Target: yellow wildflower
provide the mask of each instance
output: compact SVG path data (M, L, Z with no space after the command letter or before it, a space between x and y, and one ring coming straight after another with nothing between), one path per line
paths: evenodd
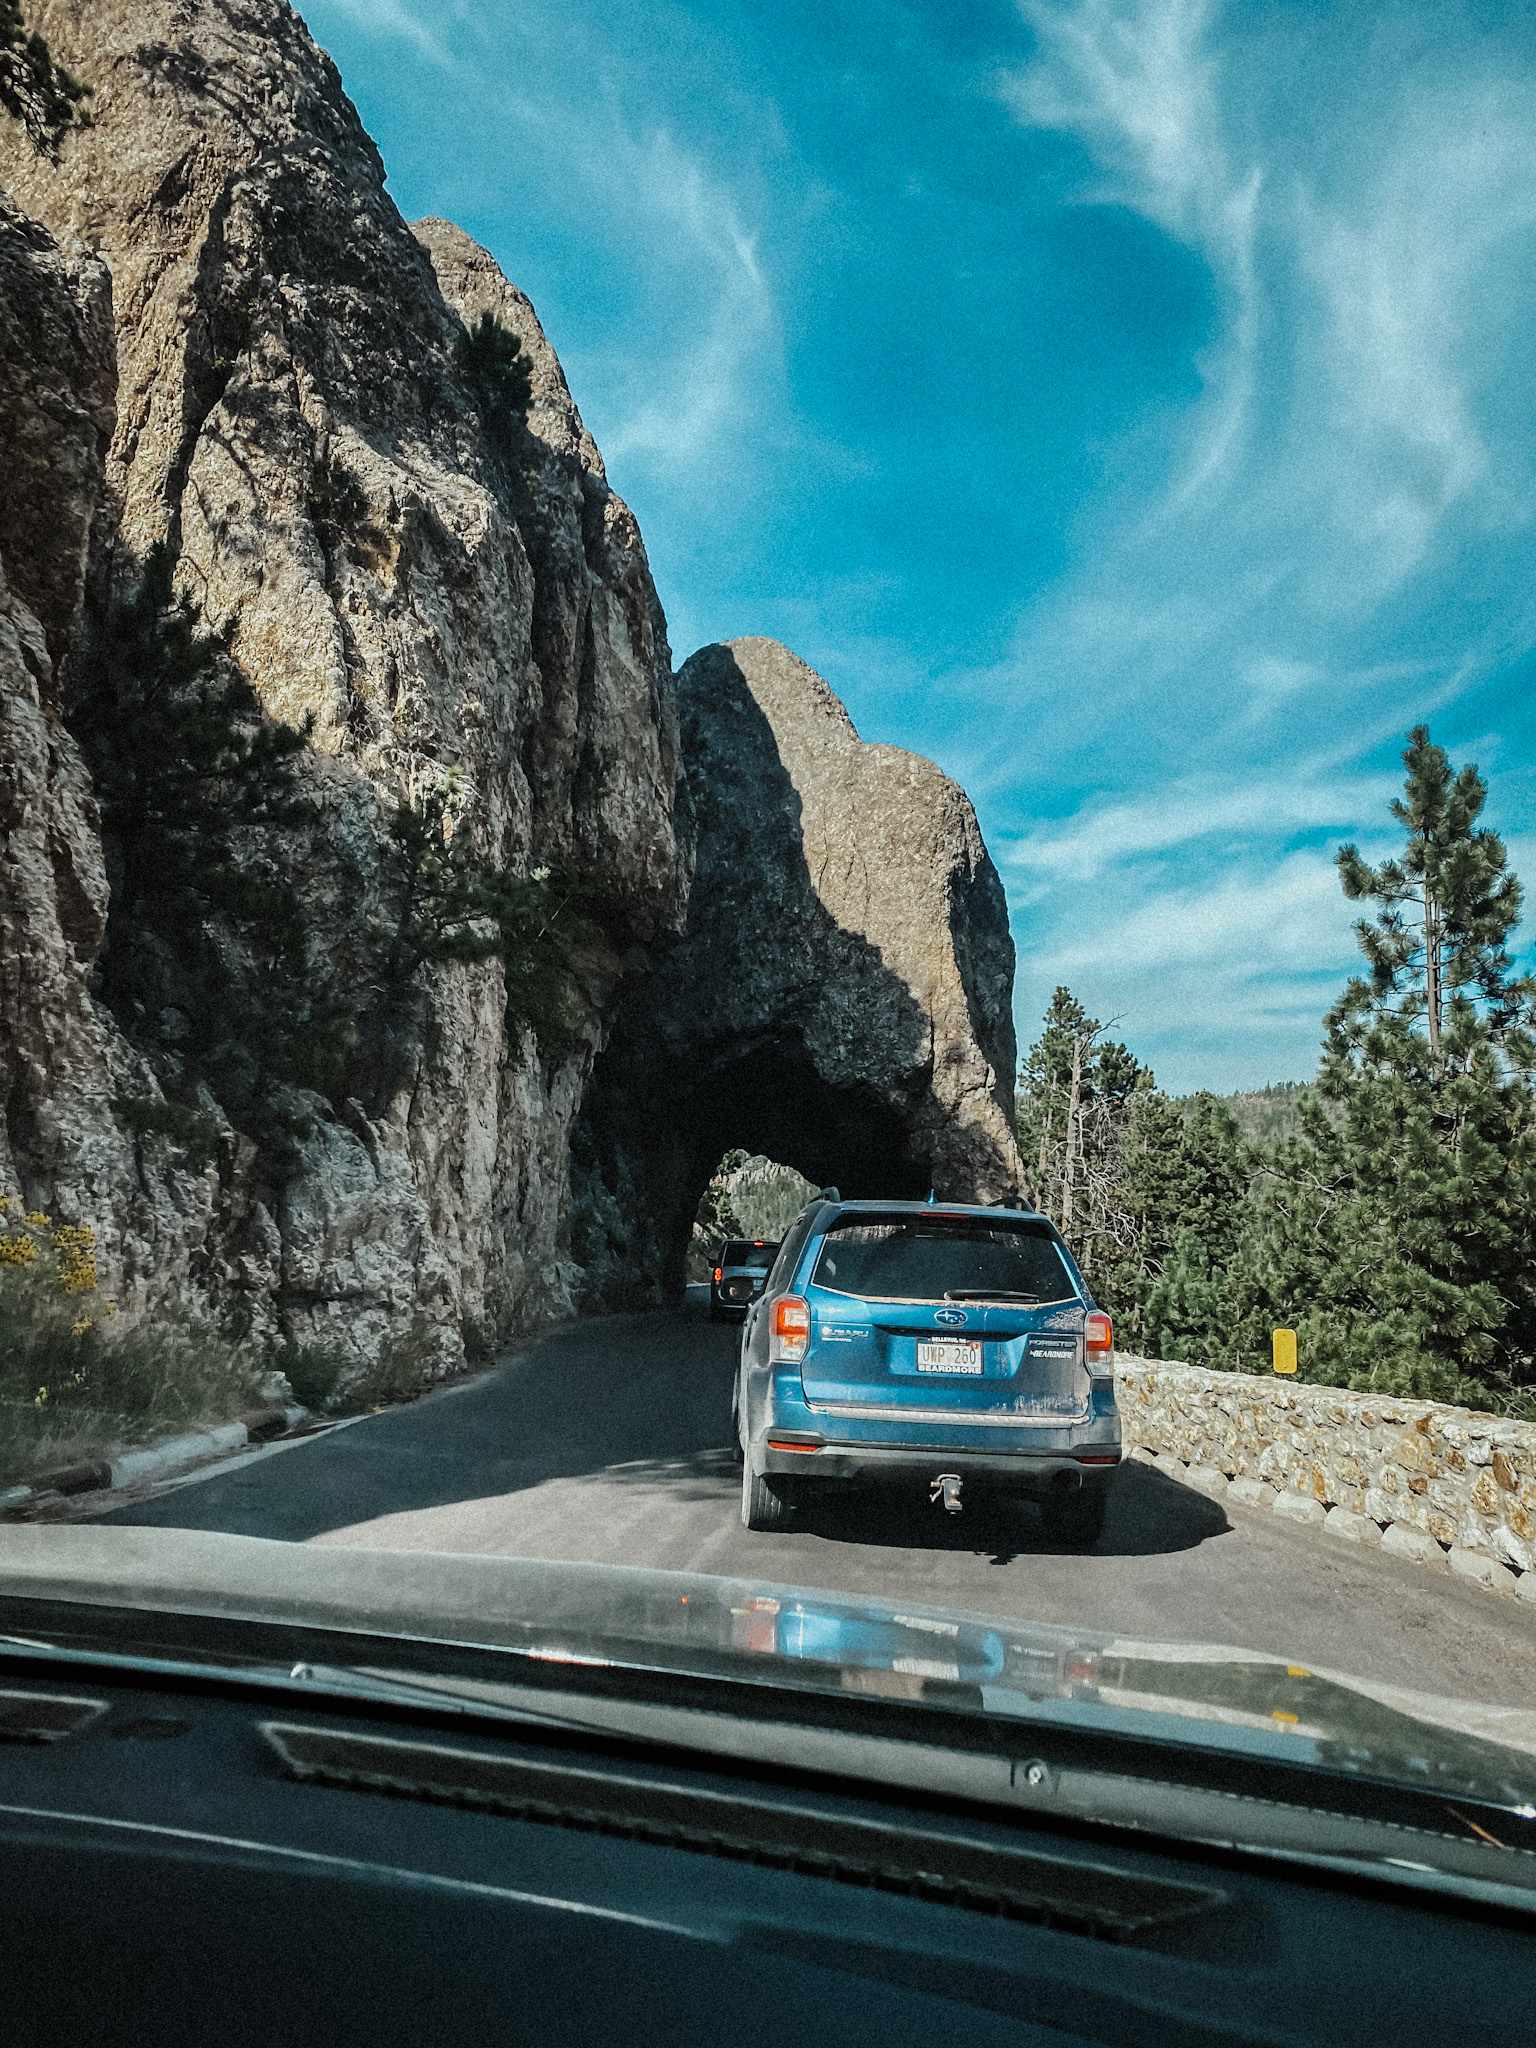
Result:
M28 1224L37 1229L47 1229L51 1227L51 1217L43 1212L29 1212L25 1219Z
M2 1194L0 1198L0 1214L7 1213L14 1204L17 1198L10 1194Z
M76 1319L72 1326L72 1335L76 1337L83 1336L92 1326L92 1318L85 1315Z
M66 1295L89 1291L97 1286L97 1274L94 1259L94 1234L88 1227L63 1225L53 1231L51 1241L57 1264L58 1287Z
M30 1266L35 1263L38 1254L36 1242L25 1234L9 1233L0 1237L0 1264L18 1267Z

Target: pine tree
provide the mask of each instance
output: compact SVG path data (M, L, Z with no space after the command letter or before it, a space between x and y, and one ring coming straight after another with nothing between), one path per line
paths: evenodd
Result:
M23 123L35 149L50 156L55 154L62 131L73 122L85 123L84 101L93 89L75 78L53 58L49 45L41 35L27 30L18 0L0 0L0 108Z
M1301 1137L1280 1148L1271 1167L1266 1255L1271 1296L1311 1335L1312 1376L1454 1400L1502 1398L1531 1378L1536 1342L1536 1294L1532 1282L1536 1211L1536 1040L1532 1033L1533 982L1513 969L1507 943L1521 916L1522 892L1498 835L1478 826L1488 790L1474 766L1456 771L1422 725L1408 735L1406 795L1391 806L1407 837L1403 854L1372 869L1351 844L1337 859L1346 895L1381 907L1356 927L1370 977L1352 979L1328 1018L1316 1101L1305 1106Z
M1029 1050L1019 1074L1018 1136L1037 1202L1067 1231L1073 1222L1075 1169L1080 1147L1084 1070L1091 1067L1093 1045L1102 1028L1065 986L1058 986L1045 1013L1041 1037Z
M695 1219L696 1227L704 1234L710 1258L716 1258L727 1240L744 1238L748 1235L735 1208L729 1178L742 1164L747 1156L739 1150L731 1150L725 1154L702 1195Z
M299 896L285 866L285 837L304 815L296 764L308 735L265 717L254 692L229 659L229 632L204 630L195 608L174 590L175 555L162 543L149 551L139 580L108 608L72 719L100 800L112 901L99 974L101 993L131 1039L152 1058L167 1092L191 1110L200 1083L208 1085L234 1123L261 1144L276 1179L291 1171L304 1122L281 1099L285 1085L333 1090L355 1037L350 1004L315 962ZM120 1105L136 1128L174 1131L176 1112L146 1099Z
M144 927L172 941L213 912L260 913L262 882L233 857L232 835L242 828L280 828L296 821L297 791L290 770L308 735L264 718L249 683L227 661L230 631L205 632L194 607L174 590L175 555L164 542L151 547L138 582L112 608L77 723L93 772L113 859L113 911L125 926Z
M524 422L532 396L531 364L518 336L487 309L460 339L458 351L460 366L472 386L488 427L503 434Z
M1129 1346L1218 1367L1255 1366L1268 1360L1269 1337L1255 1250L1256 1213L1252 1190L1257 1158L1228 1107L1209 1093L1178 1103L1157 1090L1154 1077L1122 1044L1102 1041L1103 1028L1065 988L1058 988L1021 1072L1020 1143L1036 1178L1036 1199L1067 1233L1066 1216L1074 1221L1070 1241L1096 1293Z
M1228 1106L1207 1092L1183 1106L1158 1098L1141 1110L1129 1154L1127 1184L1130 1211L1137 1224L1139 1271L1122 1283L1136 1307L1127 1320L1128 1334L1140 1334L1150 1355L1181 1358L1216 1369L1255 1369L1269 1361L1269 1336L1255 1254L1257 1215L1250 1195L1256 1160Z
M575 950L598 935L581 889L558 881L547 866L522 875L495 865L476 845L470 793L455 770L398 803L390 819L386 855L392 878L393 919L383 939L382 993L386 1010L399 1015L421 984L421 969L433 963L471 964L497 958L503 963L508 1031L529 1025L544 1052L559 1052L567 1042L575 1010L576 985L570 961Z
M1055 1220L1089 1274L1102 1270L1127 1248L1122 1193L1125 1148L1133 1102L1154 1085L1152 1074L1120 1043L1103 1041L1104 1025L1090 1016L1068 988L1058 986L1045 1015L1041 1038L1032 1046L1021 1068L1017 1127L1021 1151L1037 1204Z

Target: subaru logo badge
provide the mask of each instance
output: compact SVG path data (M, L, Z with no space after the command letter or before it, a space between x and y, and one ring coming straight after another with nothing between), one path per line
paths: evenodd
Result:
M948 1308L936 1311L935 1318L937 1323L952 1327L964 1326L967 1321L967 1315L963 1310Z

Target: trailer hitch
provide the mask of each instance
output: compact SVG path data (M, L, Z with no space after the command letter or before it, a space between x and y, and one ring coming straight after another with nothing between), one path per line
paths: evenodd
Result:
M933 1479L930 1489L930 1502L941 1503L947 1513L956 1514L962 1511L961 1491L963 1482L961 1476L953 1474L943 1474Z

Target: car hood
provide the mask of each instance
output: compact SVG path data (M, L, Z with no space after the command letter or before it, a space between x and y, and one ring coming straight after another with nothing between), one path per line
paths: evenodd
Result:
M0 1640L60 1638L57 1615L115 1614L144 1615L127 1633L151 1645L156 1614L317 1630L357 1640L359 1664L388 1661L380 1638L483 1650L509 1669L537 1662L730 1680L880 1701L904 1702L999 1723L1033 1723L1268 1760L1480 1799L1530 1818L1536 1806L1536 1711L1446 1700L1231 1646L1143 1641L1096 1631L762 1582L604 1565L292 1543L204 1532L12 1525L0 1551Z

